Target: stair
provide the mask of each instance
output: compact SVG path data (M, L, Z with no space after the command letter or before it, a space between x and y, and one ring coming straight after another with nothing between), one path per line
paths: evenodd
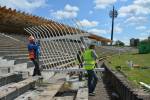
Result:
M0 87L13 82L17 82L21 80L22 80L22 74L20 73L21 74L17 73L7 73L9 74L1 75L0 76Z
M0 87L0 100L11 100L15 98L23 93L24 93L30 89L34 88L35 86L35 82L39 79L36 77L31 77L29 78L19 82L10 84Z

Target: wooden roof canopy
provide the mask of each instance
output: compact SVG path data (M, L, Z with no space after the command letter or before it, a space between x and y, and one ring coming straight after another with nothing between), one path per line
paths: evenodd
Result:
M103 37L95 35L96 34L90 34L90 36L88 36L88 38L93 39L97 41L106 42L113 42L109 39L107 39Z
M24 29L25 28L27 27L38 26L45 24L49 24L54 31L58 32L62 32L67 34L68 32L72 34L77 33L83 34L84 33L88 33L84 31L74 27L68 26L70 25L61 24L57 22L51 20L45 19L41 17L33 15L32 15L28 13L17 11L14 9L9 8L7 9L5 5L4 7L0 7L0 32L9 33L21 34L25 34L26 33ZM98 41L102 41L109 42L108 39L103 38L95 35L91 35L90 37L89 35L89 38L94 39Z

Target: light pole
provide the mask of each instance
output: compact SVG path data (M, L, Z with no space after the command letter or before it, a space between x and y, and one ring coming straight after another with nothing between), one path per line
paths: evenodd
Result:
M109 13L109 15L112 19L112 23L111 36L111 40L112 40L111 44L112 46L113 38L114 26L114 19L117 18L118 13L117 10L116 11L113 5L113 11L112 9Z

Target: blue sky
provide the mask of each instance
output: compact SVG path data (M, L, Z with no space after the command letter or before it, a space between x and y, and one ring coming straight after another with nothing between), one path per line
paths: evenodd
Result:
M137 38L144 39L150 36L150 0L0 0L0 5L3 6L7 6L7 8L11 8L23 11L47 18L52 19L54 19L60 22L64 22L71 25L73 23L72 19L77 19L76 21L79 26L83 26L81 28L92 33L108 38L110 38L111 26L111 19L109 16L109 12L112 8L113 4L114 5L116 10L118 10L118 16L115 20L114 40L120 40L126 43L127 44L129 44L129 39L134 37Z

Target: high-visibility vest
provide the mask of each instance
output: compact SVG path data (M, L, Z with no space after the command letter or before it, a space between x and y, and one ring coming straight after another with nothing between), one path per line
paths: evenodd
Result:
M92 55L93 52L92 49L88 49L84 51L82 55L84 60L84 64L83 65L85 70L93 70L95 66L96 61L95 60L93 56Z
M33 49L29 51L29 59L35 59L35 53L34 49Z

